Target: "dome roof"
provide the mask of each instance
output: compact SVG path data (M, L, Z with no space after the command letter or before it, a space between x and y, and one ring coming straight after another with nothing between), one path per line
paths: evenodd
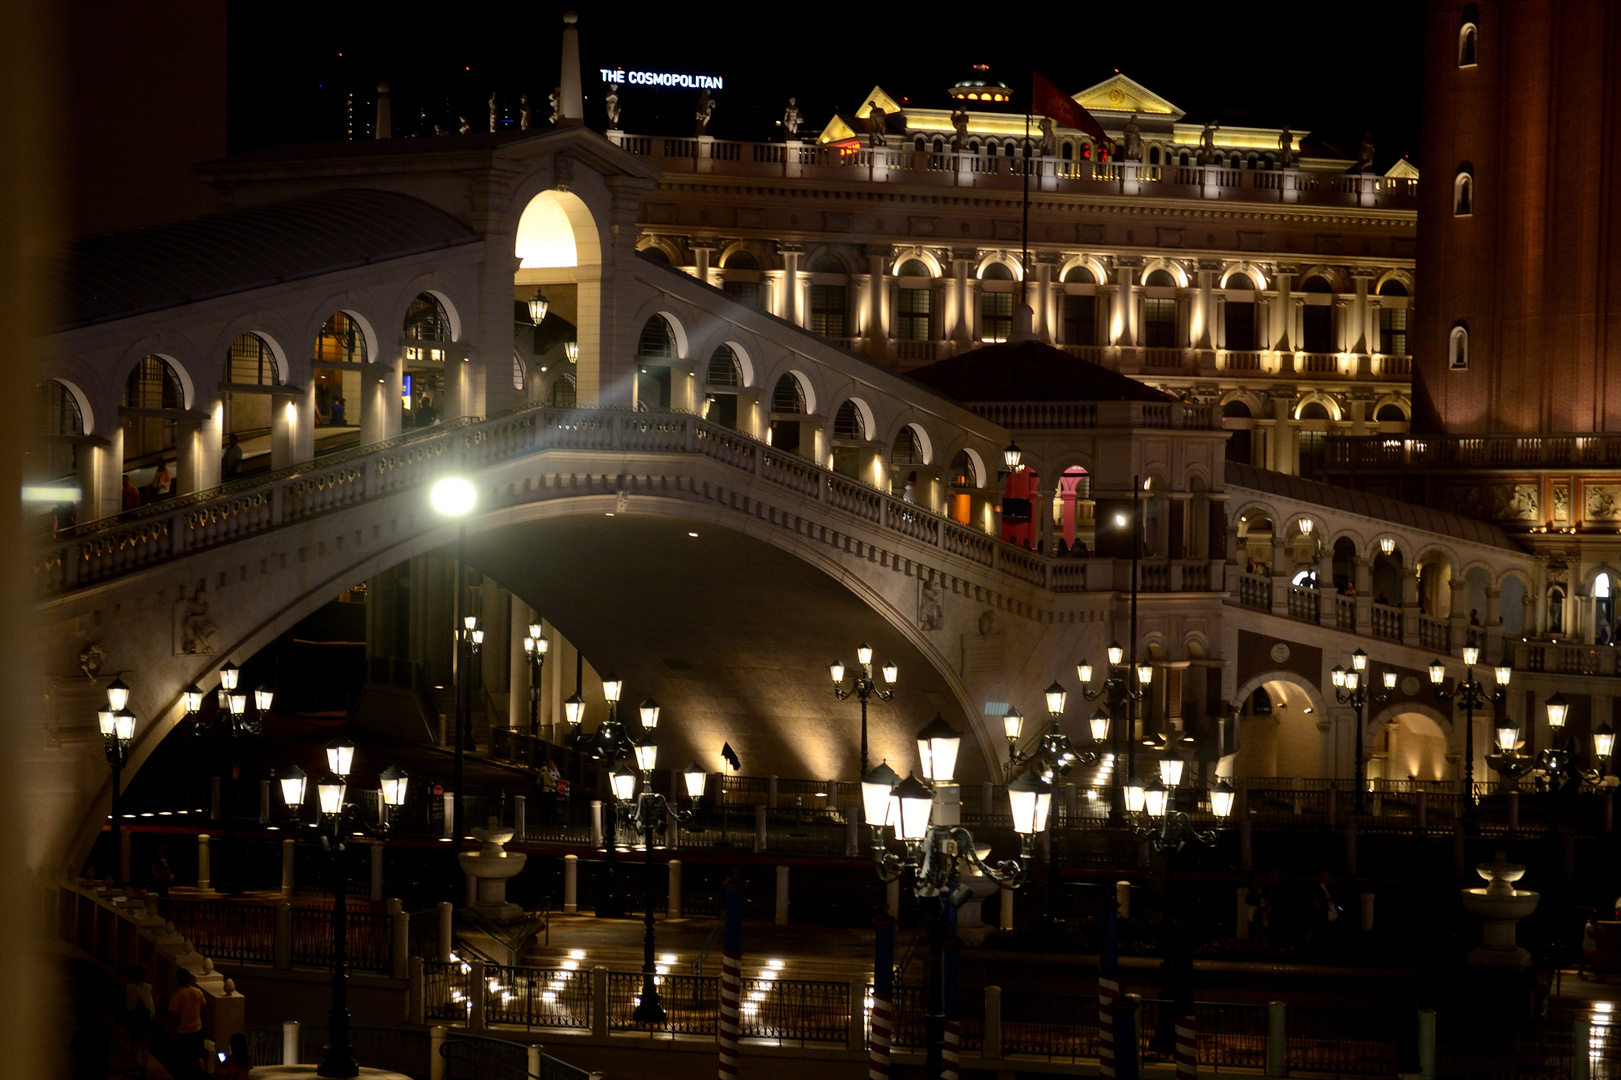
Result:
M955 99L977 100L1003 102L1011 100L1013 91L1006 83L991 77L988 65L974 65L973 72L970 76L953 84L948 93Z

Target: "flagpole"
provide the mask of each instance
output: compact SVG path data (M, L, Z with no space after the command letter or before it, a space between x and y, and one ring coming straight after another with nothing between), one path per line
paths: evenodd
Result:
M1021 231L1021 283L1024 293L1023 302L1028 302L1028 279L1029 273L1028 240L1030 176L1031 159L1030 150L1030 128L1035 88L1035 74L1032 67L1029 98L1027 98L1026 125L1024 144L1024 162L1023 207Z

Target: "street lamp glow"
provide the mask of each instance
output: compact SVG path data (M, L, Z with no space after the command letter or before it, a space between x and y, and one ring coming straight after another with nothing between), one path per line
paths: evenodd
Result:
M896 787L894 794L900 803L899 828L900 838L905 841L917 842L923 840L927 834L931 813L933 798L929 789L913 775L909 776Z
M869 667L872 661L873 653L872 647L866 643L862 643L857 650L858 662L865 668Z
M279 782L284 803L289 809L296 809L302 806L305 798L308 778L306 773L295 764Z
M1153 676L1153 667L1147 662L1142 662L1137 665L1138 682L1145 687L1151 684Z
M1014 831L1023 837L1041 833L1045 828L1047 815L1050 808L1051 785L1040 777L1034 770L1028 770L1011 781L1007 787Z
M660 714L660 707L653 698L647 697L639 708L640 717L642 725L645 729L651 731L656 729Z
M235 690L239 684L240 668L236 665L228 661L220 670L220 687L228 693Z
M1093 668L1089 661L1084 659L1077 666L1077 673L1079 680L1083 687L1089 686L1092 680Z
M1146 792L1142 781L1136 777L1131 777L1124 789L1124 795L1125 807L1128 813L1137 814L1143 811L1145 804Z
M893 806L891 796L900 779L893 769L883 762L864 777L862 783L863 810L866 824L870 826L899 825L892 817Z
M346 779L351 770L355 747L353 743L346 739L335 740L325 748L330 770L337 777Z
M1353 669L1359 672L1363 672L1367 669L1368 659L1368 654L1360 648L1359 648L1352 653L1352 663Z
M320 809L324 815L334 817L342 812L346 786L345 782L341 777L329 776L318 783L317 792Z
M897 681L898 675L898 665L892 661L888 661L882 667L882 674L886 683L892 685Z
M109 709L115 713L125 709L130 695L130 687L120 679L115 679L107 688L107 701Z
M1446 672L1444 663L1438 659L1434 659L1428 667L1429 676L1432 684L1439 686L1444 680Z
M615 673L611 673L604 679L602 684L605 700L610 703L615 703L619 701L623 687L623 681Z
M1600 726L1593 734L1593 739L1595 756L1602 761L1608 759L1611 755L1616 737L1613 729L1607 723Z
M1462 658L1466 667L1473 667L1477 665L1479 661L1480 651L1479 647L1469 646L1465 646L1462 650Z
M1004 716L1004 733L1011 742L1019 739L1022 732L1023 714L1015 707L1010 706Z
M947 783L952 782L962 735L937 713L936 717L917 734L918 749L925 779L935 783Z
M1060 716L1064 711L1067 694L1063 686L1056 681L1047 688L1044 694L1048 711L1052 716Z
M1227 781L1223 780L1210 789L1209 795L1212 812L1218 819L1225 819L1231 815L1235 801L1236 793Z
M268 713L272 705L274 693L268 686L261 686L254 691L256 709L262 714Z
M1388 691L1394 690L1397 682L1397 673L1393 670L1386 670L1382 676L1384 688Z
M529 313L533 324L538 326L546 317L549 309L549 302L541 290L537 289L535 293L527 302Z
M1556 693L1548 699L1545 706L1549 726L1557 733L1562 729L1566 721L1569 709L1569 704L1562 694Z
M1346 685L1347 679L1347 673L1343 666L1337 664L1330 670L1331 680L1334 686L1342 688Z
M1099 707L1090 720L1090 727L1094 742L1101 743L1107 740L1111 718L1103 708Z
M638 743L634 745L634 754L638 769L644 773L650 773L656 766L658 748L656 743L650 742Z
M707 773L694 761L682 773L688 797L696 800L704 794L707 778Z
M114 736L121 743L127 743L132 740L136 719L133 713L127 710L119 710L116 715L114 723Z
M1160 779L1150 782L1144 790L1144 807L1151 818L1157 819L1163 817L1166 811L1168 802L1168 794L1166 785Z
M842 683L845 673L845 667L842 661L837 660L829 665L829 671L832 680L836 685Z
M635 773L623 767L621 767L612 773L610 780L611 788L615 798L621 801L628 801L633 797L636 778Z
M1379 543L1382 554L1389 556L1394 552L1396 544L1394 538L1388 537L1380 539Z
M1495 669L1495 675L1498 685L1503 686L1509 685L1512 675L1512 668L1507 665L1498 665Z
M1160 778L1166 787L1174 787L1179 786L1184 767L1184 761L1172 750L1167 750L1159 763Z
M181 695L184 712L188 714L195 714L200 711L202 700L205 694L193 683Z
M407 774L395 764L392 764L380 774L380 788L384 804L391 807L401 807L405 802L408 785Z
M1003 451L1004 462L1009 473L1017 472L1022 460L1022 451L1014 440Z
M1506 719L1496 727L1496 733L1499 749L1504 753L1511 753L1519 743L1519 726L1511 719Z
M444 477L434 483L430 491L430 503L435 511L446 517L461 517L473 510L477 500L476 488L470 481L460 477Z
M564 702L565 719L573 727L577 729L583 719L585 704L580 694L577 691Z
M1108 647L1107 652L1109 664L1112 666L1118 666L1122 664L1126 650L1116 641L1111 643Z

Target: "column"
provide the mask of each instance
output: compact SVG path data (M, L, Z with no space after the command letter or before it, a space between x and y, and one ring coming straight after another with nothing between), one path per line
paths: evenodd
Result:
M1036 273L1035 281L1031 283L1028 268L1026 272L1026 296L1034 315L1031 331L1041 340L1050 344L1055 340L1052 280L1053 267L1050 256L1031 256Z
M1200 260L1197 272L1197 294L1192 315L1191 344L1195 349L1206 350L1213 349L1215 340L1214 311L1212 292L1215 276L1220 267L1218 262L1210 260Z
M313 442L314 392L313 386L304 391L292 390L271 395L271 466L274 471L313 459Z
M965 344L972 340L970 315L968 311L969 295L968 277L970 268L978 253L972 249L955 249L951 252L952 260L952 280L945 317L947 321L942 324L943 337L953 342Z
M1337 351L1344 352L1353 351L1354 331L1350 321L1350 302L1341 297L1335 297L1332 303L1334 324L1333 329L1333 340L1337 346Z
M1058 486L1055 481L1051 487L1043 486L1038 490L1037 505L1032 511L1039 514L1039 531L1038 535L1041 551L1050 556L1054 551L1053 505Z
M217 486L220 478L221 437L219 420L222 414L216 403L216 407L177 421L176 441L177 447L177 466L176 470L177 494L187 494Z
M1131 347L1137 345L1136 328L1136 313L1134 299L1134 283L1136 271L1143 260L1135 258L1121 258L1116 260L1116 293L1117 299L1114 322L1110 329L1110 344L1123 347Z
M1332 549L1323 541L1319 541L1321 545L1317 562L1317 574L1319 605L1319 624L1326 627L1332 627L1336 625L1337 592L1334 580L1334 561Z
M1454 578L1449 583L1449 609L1450 639L1454 654L1464 645L1468 643L1467 636L1472 629L1478 634L1481 628L1470 628L1466 581L1461 578Z
M1271 542L1272 598L1272 612L1285 613L1288 609L1288 589L1293 567L1286 538L1275 532Z
M359 410L360 440L363 445L383 441L400 433L404 371L404 356L397 353L391 360L380 359L362 372L361 388L356 405Z
M1272 306L1273 319L1269 331L1270 348L1287 353L1293 351L1293 343L1296 339L1291 320L1294 309L1291 287L1297 268L1290 266L1279 266L1275 275L1276 291L1276 303Z
M1292 475L1296 472L1295 463L1295 431L1290 415L1294 395L1289 392L1278 392L1272 396L1273 418L1272 436L1269 456L1272 462L1271 468L1276 471ZM1292 358L1287 362L1292 364Z
M1355 297L1351 315L1352 324L1348 335L1347 349L1364 357L1372 351L1373 334L1370 316L1371 306L1369 291L1372 275L1363 273L1353 275Z
M1372 568L1373 560L1369 557L1357 557L1354 562L1354 580L1357 593L1355 605L1356 631L1358 635L1367 636L1371 634L1371 612L1373 600Z
M710 258L713 248L706 246L694 245L692 249L695 260L693 275L696 279L705 284L714 284L711 279L710 266Z
M1416 647L1419 643L1419 582L1417 568L1404 565L1401 574L1402 585L1403 629L1403 644Z
M887 273L887 267L890 250L884 246L870 245L863 249L868 262L867 289L867 313L864 331L869 344L869 356L875 359L889 356L890 335L888 331L889 323L886 308L886 295L889 281Z
M778 250L783 262L782 279L783 294L779 307L780 315L784 320L797 326L803 326L800 298L799 261L802 250L799 245L787 244L778 244Z

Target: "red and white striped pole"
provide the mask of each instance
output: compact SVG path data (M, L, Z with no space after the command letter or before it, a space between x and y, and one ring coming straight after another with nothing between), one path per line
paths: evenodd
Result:
M717 1028L718 1062L718 1080L735 1080L737 1073L737 1050L739 1035L740 976L742 959L741 936L743 908L742 882L735 877L727 883L719 1016Z
M870 1018L869 1047L869 1080L888 1080L890 1073L891 1047L895 1016L893 989L895 920L886 914L874 920L875 934L873 1000Z
M1197 1076L1197 1028L1196 1017L1193 1013L1176 1016L1175 1027L1175 1064L1177 1080L1194 1080Z
M1120 991L1116 937L1116 913L1111 907L1104 910L1100 919L1100 933L1098 995L1099 1075L1105 1078L1115 1078L1114 1007Z
M960 1022L954 1018L948 1018L945 1024L944 1041L942 1051L942 1065L941 1080L959 1080Z

